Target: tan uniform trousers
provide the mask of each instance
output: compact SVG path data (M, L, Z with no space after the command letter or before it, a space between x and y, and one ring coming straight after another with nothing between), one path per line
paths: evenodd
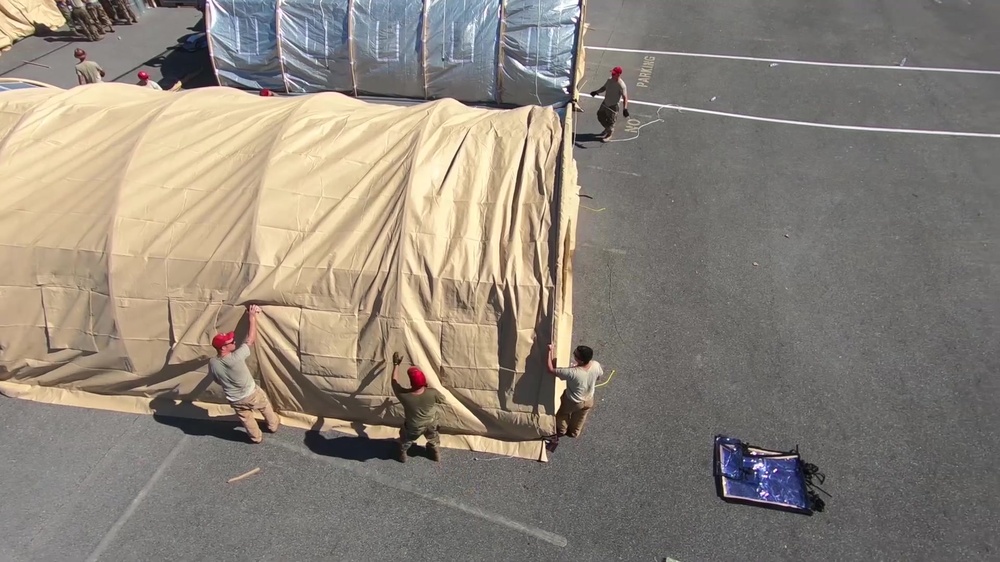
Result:
M266 423L267 430L272 433L279 429L280 422L266 394L259 387L249 396L239 401L230 403L248 434L253 443L262 443L263 435L255 417L255 412L260 412L263 416Z
M82 32L90 41L96 41L102 38L103 34L98 23L92 20L89 14L85 8L78 8L74 7L71 11L71 15L73 19L75 29Z
M87 11L91 18L101 31L114 32L114 29L109 17L103 6L98 2L87 2Z
M594 405L594 396L583 402L576 402L569 399L567 394L564 393L562 398L560 407L556 414L556 424L557 436L566 435L570 437L577 437L581 434L588 416Z

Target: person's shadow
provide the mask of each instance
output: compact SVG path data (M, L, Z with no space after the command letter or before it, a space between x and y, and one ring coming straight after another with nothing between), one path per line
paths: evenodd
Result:
M249 442L249 436L243 431L236 428L243 428L239 422L226 419L211 419L205 409L186 402L175 404L174 400L167 398L155 398L150 403L154 420L162 424L174 427L188 435L199 436L209 436L225 440L240 442Z
M329 438L316 430L310 430L305 433L304 443L314 454L362 462L369 460L390 460L394 458L398 446L396 441L391 439L371 439L363 436L357 437L345 435L331 435Z
M579 148L588 148L580 143L587 142L596 142L601 140L601 135L597 133L576 133L574 140L574 144Z

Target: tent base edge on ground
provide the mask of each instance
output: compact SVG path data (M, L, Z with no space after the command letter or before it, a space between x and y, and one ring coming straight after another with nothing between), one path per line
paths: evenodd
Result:
M49 404L103 410L126 414L140 414L189 419L238 421L231 407L227 405L196 401L188 402L145 397L100 395L71 389L22 384L11 381L0 381L0 394L7 397ZM543 440L523 441L505 441L481 436L441 434L441 446L452 449L464 450L548 462ZM292 412L278 412L283 425L310 431L336 431L344 434L358 436L358 423ZM398 437L399 428L364 424L359 427L368 439L392 439Z

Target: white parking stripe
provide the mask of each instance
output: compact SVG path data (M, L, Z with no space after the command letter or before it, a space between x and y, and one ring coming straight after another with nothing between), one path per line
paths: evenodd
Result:
M827 67L879 70L893 70L931 72L1000 76L1000 70L961 69L957 68L918 67L894 65L873 65L850 63L844 63L766 58L732 55L725 55L671 51L646 50L591 46L584 47L590 50L669 56L761 62L776 64L801 65Z
M1000 133L990 133L950 131L895 128L857 126L822 123L773 118L726 112L689 107L672 104L665 104L629 99L627 103L667 109L672 109L681 112L688 112L771 123L819 128L869 132L879 132L883 133L957 137L1000 139ZM604 96L597 96L599 100Z

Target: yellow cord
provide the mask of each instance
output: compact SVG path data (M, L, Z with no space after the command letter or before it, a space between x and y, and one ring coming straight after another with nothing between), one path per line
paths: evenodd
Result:
M609 375L608 379L603 382L599 384L595 385L595 387L599 387L604 386L608 384L615 373L617 371L613 370L612 369L612 373Z

